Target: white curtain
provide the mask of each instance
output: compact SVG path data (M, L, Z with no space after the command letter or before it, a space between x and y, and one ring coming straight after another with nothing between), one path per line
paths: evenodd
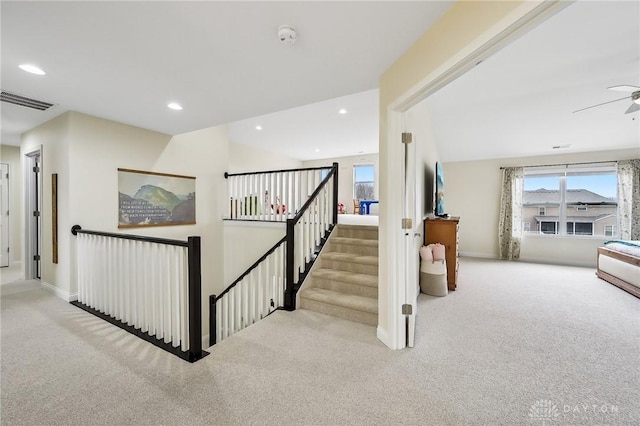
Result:
M522 234L522 204L524 180L524 175L522 167L503 168L502 187L499 226L499 259L511 260L519 259Z
M640 240L640 159L627 160L619 161L617 170L618 180L618 208L619 238L627 240Z

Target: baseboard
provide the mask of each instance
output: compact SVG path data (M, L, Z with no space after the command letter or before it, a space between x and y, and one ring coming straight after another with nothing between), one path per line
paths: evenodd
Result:
M381 341L388 347L392 349L395 349L394 345L390 341L387 331L379 326L377 328L377 338Z
M498 259L498 257L496 254L492 254L477 252L461 252L459 253L460 257L480 258L485 259Z
M58 297L67 302L78 301L78 296L77 292L73 293L68 292L57 287L53 285L41 280L41 286L45 289L54 293Z
M597 268L597 262L594 257L593 261L584 262L576 261L565 261L561 259L557 260L551 259L529 258L525 257L521 257L518 261L529 263L543 264L563 266L578 267L593 268Z

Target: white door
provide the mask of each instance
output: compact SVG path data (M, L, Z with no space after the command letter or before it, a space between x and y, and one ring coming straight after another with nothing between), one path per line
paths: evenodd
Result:
M25 217L25 279L41 279L41 216L42 192L41 153L39 149L35 151L27 154L25 176Z
M9 207L9 165L5 163L0 163L0 170L1 174L0 179L0 267L5 267L9 266L9 216L10 212Z
M403 217L407 224L403 224L404 232L404 257L405 299L403 311L406 318L406 334L407 338L406 345L410 347L414 347L415 337L415 328L417 308L419 269L419 250L422 243L420 228L420 218L416 217L416 144L411 133L403 133L404 155L404 196Z

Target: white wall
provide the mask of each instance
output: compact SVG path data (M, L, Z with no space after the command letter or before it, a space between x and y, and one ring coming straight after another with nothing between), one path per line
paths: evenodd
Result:
M220 292L224 277L222 208L226 205L226 183L224 176L228 161L228 143L226 126L215 127L171 137L167 135L74 112L69 112L23 135L22 150L26 151L41 144L43 148L44 189L50 188L51 173L59 173L59 265L51 264L51 191L44 190L43 229L43 271L42 280L69 294L77 292L77 285L71 272L75 266L74 240L70 232L71 225L78 224L85 229L109 232L119 232L184 240L191 235L200 236L202 245L202 271L203 333L208 332L208 295ZM126 229L122 231L118 229L118 190L117 167L192 176L196 177L196 225L191 225Z
M25 158L27 154L41 147L42 151L41 162L41 169L43 186L42 191L41 222L41 280L55 287L64 294L68 296L75 291L71 286L71 277L70 273L71 261L71 238L70 229L72 225L69 220L70 208L69 204L70 196L69 187L70 183L69 138L70 113L65 113L41 125L22 135L21 146L21 178L24 178L24 169L28 163ZM58 173L58 246L59 264L52 263L52 214L51 177L52 173ZM24 217L22 223L26 227Z
M431 118L429 114L428 98L413 107L405 113L405 117L407 130L411 132L413 137L413 143L415 147L416 167L416 192L415 197L416 210L415 217L417 222L414 226L414 231L422 233L422 221L425 217L433 215L434 211L435 181L435 165L439 160L438 144L433 132Z
M23 258L22 237L23 233L22 224L23 207L22 198L22 168L20 154L20 147L16 146L0 145L0 162L9 164L9 199L10 219L8 225L10 253L9 255L10 265L16 265L20 263Z
M302 161L291 157L275 154L271 152L254 148L238 143L233 142L229 144L229 161L227 169L228 173L237 173L286 169L294 169L303 167Z
M224 289L243 273L276 243L286 235L286 225L281 223L246 222L238 221L225 221L224 228L224 259L225 263L224 278Z
M501 185L501 166L533 165L616 160L635 158L640 158L640 149L530 157L444 163L443 168L446 191L447 210L453 215L460 216L460 250L462 255L493 258L498 257L498 231ZM539 262L596 267L596 247L603 242L606 238L588 237L583 238L567 237L553 237L544 235L524 236L521 248L521 260Z
M375 170L374 181L375 179L374 190L374 195L377 200L379 196L379 167L378 154L364 154L362 155L312 160L303 162L303 167L307 167L311 168L315 167L330 166L335 162L339 163L338 174L339 179L338 192L338 200L344 204L347 213L354 213L354 174L353 167L356 165L374 165Z
M402 233L400 228L402 213L401 203L402 195L397 189L401 187L403 176L397 166L402 159L402 148L398 143L398 135L403 131L400 113L417 99L421 99L449 77L448 71L454 70L471 55L534 9L541 2L520 0L505 2L457 2L384 72L380 79L380 176L382 176L380 188L380 209L379 236L380 240L379 267L379 321L377 335L385 344L394 349L404 347L404 319L400 308L403 302L404 284L400 268L404 261L401 250Z

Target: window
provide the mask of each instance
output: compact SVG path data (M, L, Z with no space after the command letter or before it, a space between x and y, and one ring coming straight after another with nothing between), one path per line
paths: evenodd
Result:
M540 232L544 234L557 234L557 223L555 222L543 221L544 222L540 222Z
M615 236L615 225L605 225L604 228L604 235L607 236L611 237Z
M530 222L523 222L523 231L525 232L529 232L530 230L530 224L531 226Z
M356 165L354 168L354 198L360 200L375 200L374 181L374 165Z
M588 167L572 165L546 168L538 167L525 168L522 216L524 234L545 234L579 236L614 236L617 217L617 178L615 165L609 164ZM525 228L524 224L529 222L532 224Z
M587 223L573 222L567 222L567 235L593 235L593 223L585 222Z

